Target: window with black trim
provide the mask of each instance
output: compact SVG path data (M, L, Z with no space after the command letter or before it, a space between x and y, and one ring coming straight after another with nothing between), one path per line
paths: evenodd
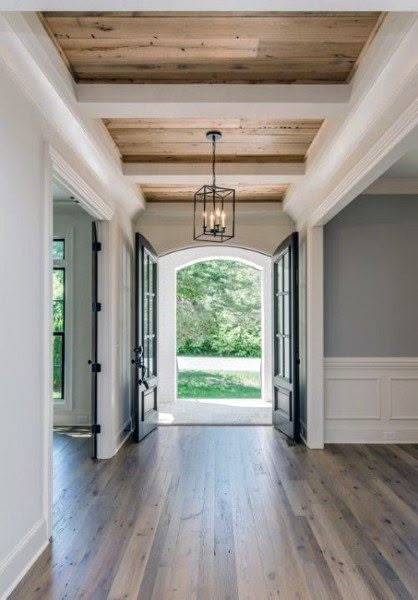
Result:
M53 396L54 400L64 400L64 382L65 360L65 266L60 266L60 261L65 260L65 239L53 240L53 256L54 260L53 277Z

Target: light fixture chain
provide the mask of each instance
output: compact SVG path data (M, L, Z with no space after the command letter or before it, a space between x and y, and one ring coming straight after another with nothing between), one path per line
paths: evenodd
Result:
M216 139L214 134L212 137L212 155L213 153L212 160L212 167L213 183L213 187L215 187L216 183L215 163L216 155Z

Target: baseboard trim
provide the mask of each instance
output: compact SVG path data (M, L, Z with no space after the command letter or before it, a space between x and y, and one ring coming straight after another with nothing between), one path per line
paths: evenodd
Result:
M47 547L49 543L47 535L47 524L44 518L38 521L16 546L11 551L0 564L0 579L2 587L0 590L0 600L6 600L14 589Z
M132 424L130 416L125 422L118 434L117 434L115 442L115 450L114 454L116 454L125 443L132 434Z
M300 437L305 445L306 447L307 445L307 428L305 423L301 420L300 423Z
M326 443L361 444L414 444L418 443L418 430L392 430L386 431L371 429L364 429L356 430L352 428L335 428L326 426L325 431L325 439Z

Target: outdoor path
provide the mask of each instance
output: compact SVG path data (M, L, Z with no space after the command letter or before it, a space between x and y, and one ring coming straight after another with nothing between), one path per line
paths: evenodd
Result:
M210 357L200 356L190 357L180 356L177 357L178 365L178 369L189 371L193 370L204 371L232 371L255 372L260 372L261 362L260 358L219 357Z
M217 424L228 425L267 425L272 423L272 407L271 403L265 402L260 399L177 399L174 403L159 403L159 423L164 425L169 424L191 424L198 425L202 424L213 425Z

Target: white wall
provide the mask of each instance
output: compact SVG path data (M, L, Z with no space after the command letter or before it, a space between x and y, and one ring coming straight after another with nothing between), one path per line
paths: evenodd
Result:
M67 239L66 270L66 303L65 320L67 328L65 338L66 342L65 353L65 380L64 403L60 401L54 401L54 425L78 425L91 423L91 374L88 362L91 356L91 316L92 289L91 268L92 261L91 242L92 238L91 229L92 217L76 205L60 204L55 201L53 211L54 215L53 226L54 237L62 237Z
M38 116L13 83L6 75L0 62L0 198L1 208L0 253L1 257L0 276L1 287L0 300L0 379L1 383L0 408L3 426L0 438L0 479L2 486L0 497L0 598L25 565L47 543L47 525L43 482L46 459L44 444L44 409L42 379L43 323L43 262L44 258L43 221L44 187L43 140Z
M171 253L160 258L158 268L158 348L157 365L159 381L159 403L173 403L176 399L176 303L177 270L193 262L210 258L225 258L246 261L262 271L262 383L263 401L272 401L272 285L271 258L258 252L214 244L210 246L197 247Z
M256 250L271 255L279 245L295 228L294 223L287 214L283 212L280 203L238 203L236 210L236 236L230 241L220 245L225 246L236 246ZM176 250L203 244L193 241L193 202L189 203L149 203L146 209L140 216L137 223L137 228L151 243L159 255Z
M124 440L131 429L132 395L131 375L132 376L131 354L133 347L133 319L134 299L133 292L134 254L133 239L134 235L131 221L122 217L121 215L117 215L115 238L115 244L117 251L115 258L115 279L114 284L116 292L116 318L115 322L116 330L115 361L115 379L117 399L115 406L114 427L115 442L113 447L117 449Z
M89 168L46 123L38 109L25 95L0 59L0 253L1 257L0 276L1 287L0 302L0 416L3 426L0 441L0 479L2 486L0 497L0 599L16 583L49 541L49 452L48 439L51 418L51 389L45 384L44 374L50 374L50 365L47 359L51 335L45 336L51 314L45 309L52 265L49 254L52 234L52 206L48 206L45 199L52 193L50 162L46 148L50 143L94 191L114 206L114 201ZM102 337L108 342L110 359L104 360L99 382L106 405L99 408L99 415L112 435L107 448L102 448L103 455L111 456L115 451L121 425L129 411L127 391L130 372L127 366L127 349L131 347L128 298L129 266L119 273L119 265L130 260L132 249L132 228L129 218L118 213L111 222L103 225L103 236L108 242L102 254L109 256L108 288L102 290L103 312L107 324Z

